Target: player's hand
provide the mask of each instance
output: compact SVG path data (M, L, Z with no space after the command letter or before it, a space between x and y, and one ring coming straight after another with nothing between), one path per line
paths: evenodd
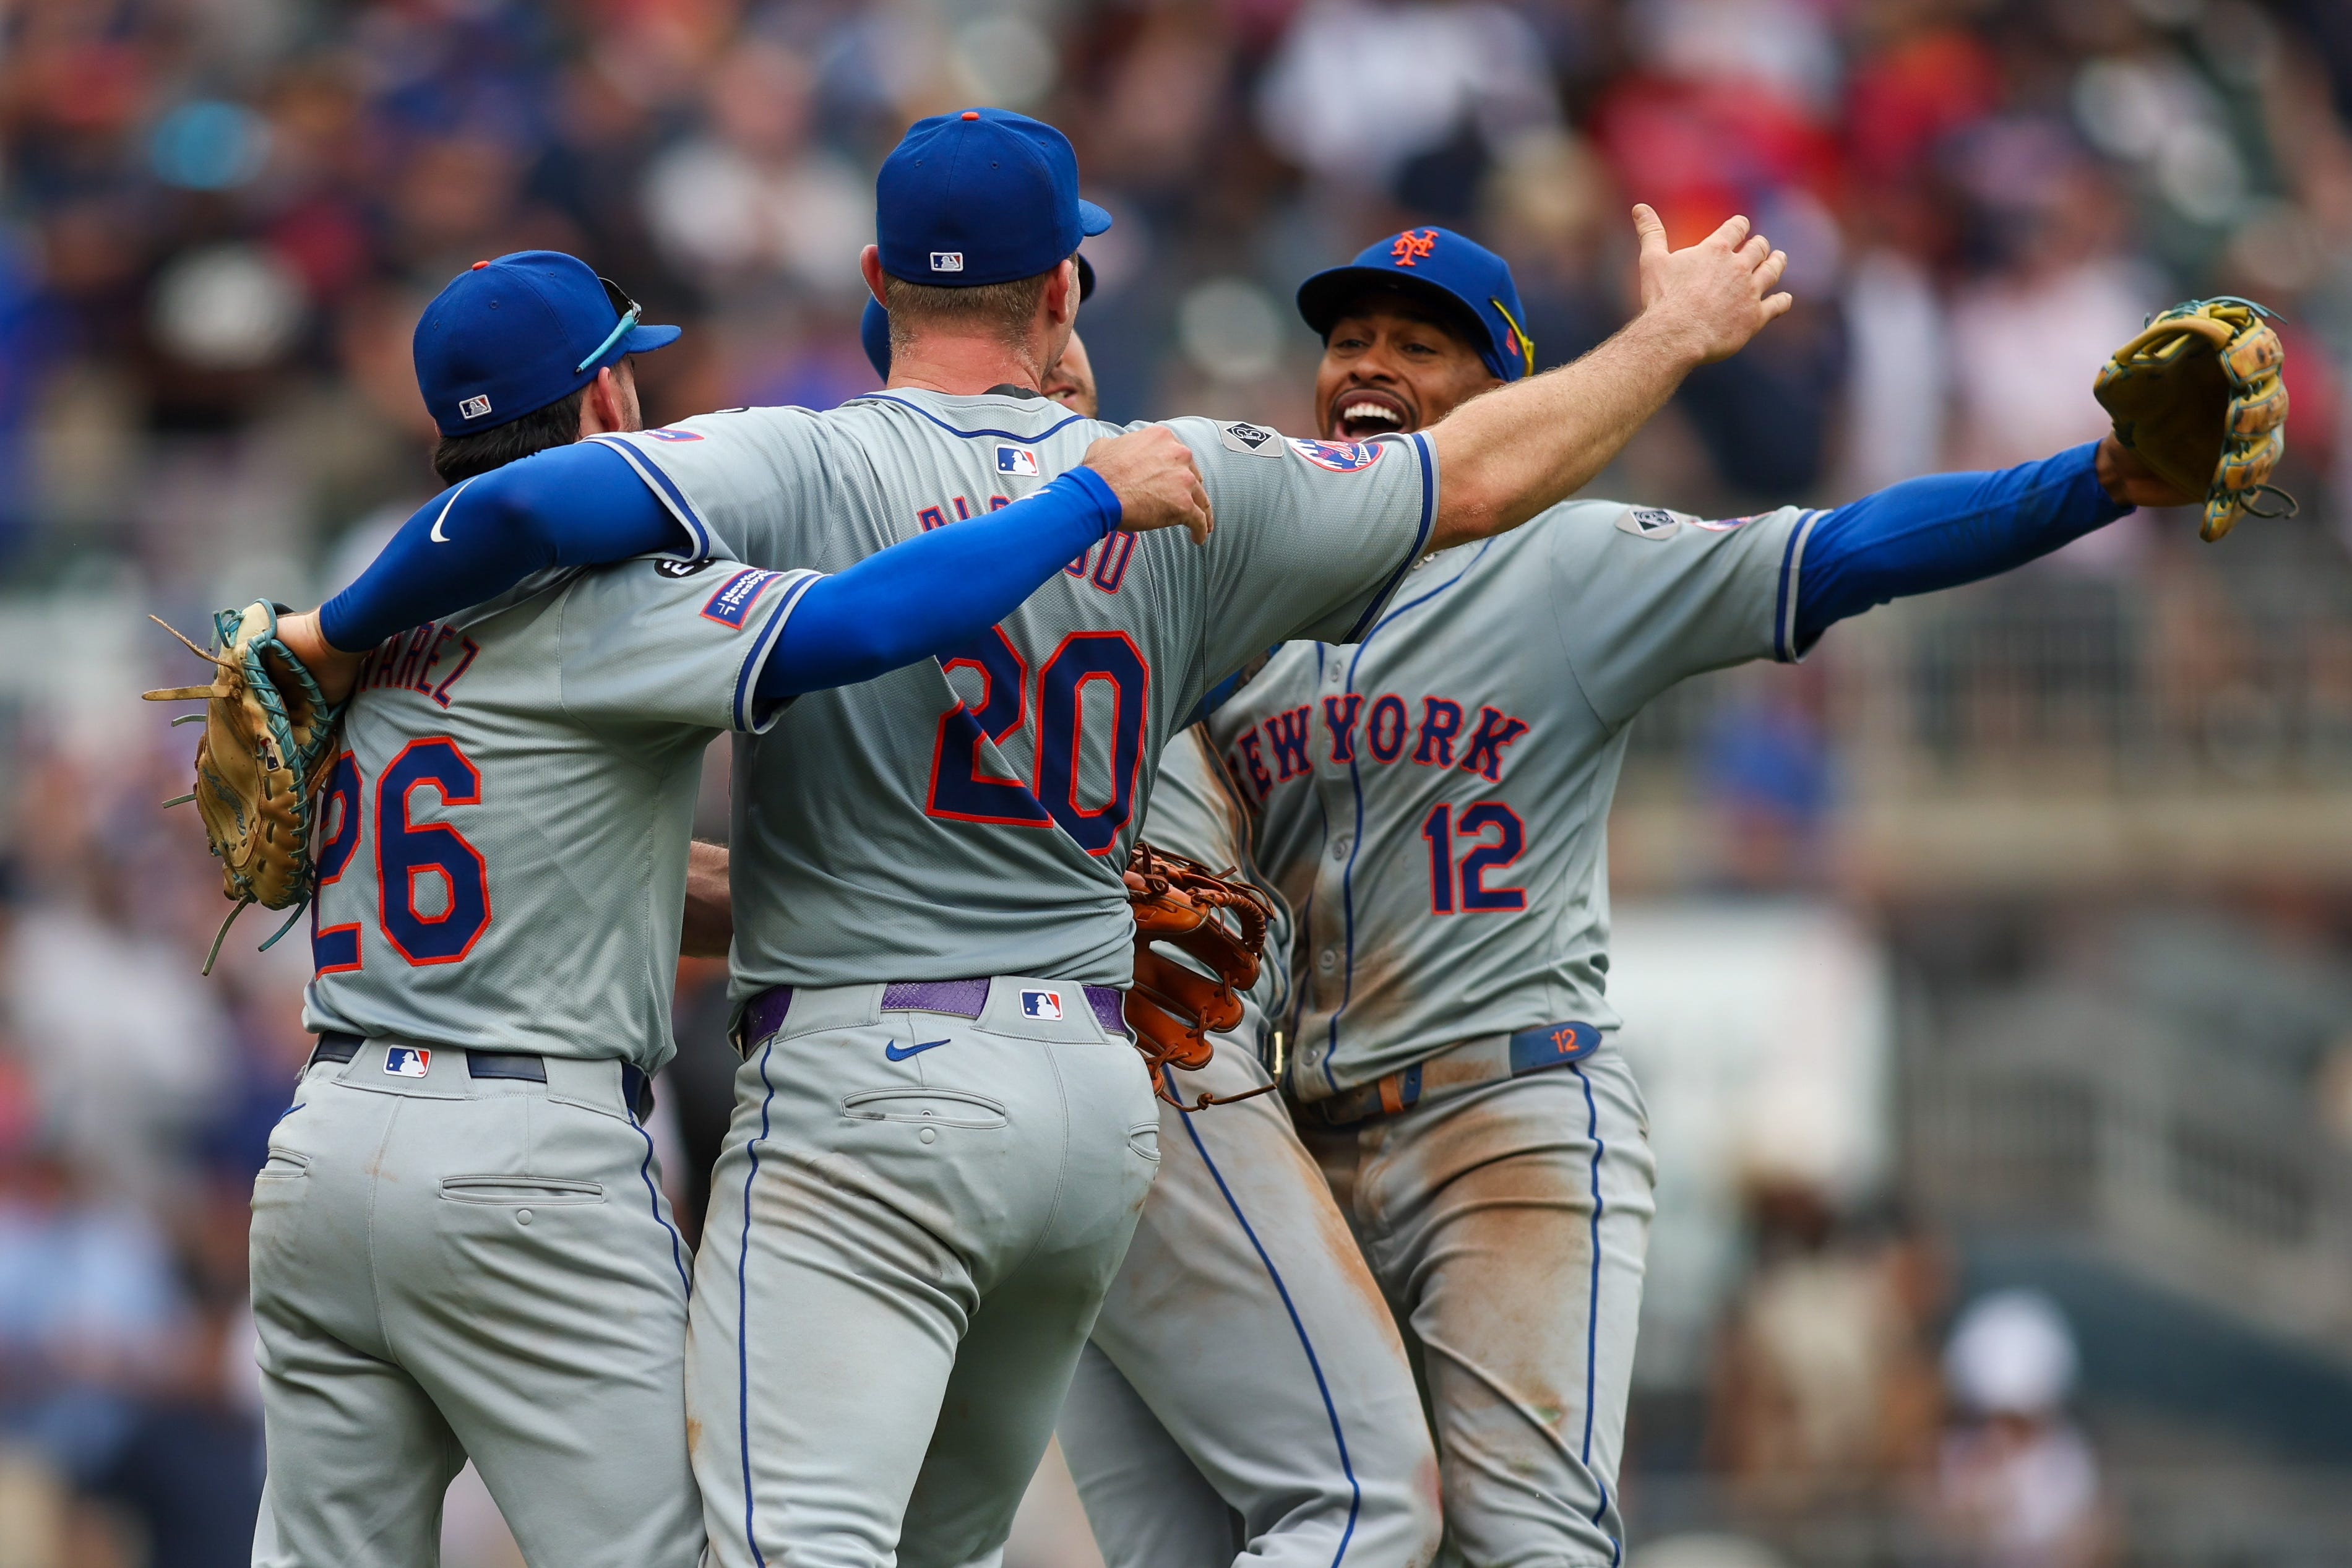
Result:
M365 654L335 649L323 637L319 610L281 616L278 624L279 638L303 661L330 701L340 701L349 696Z
M1640 244L1640 284L1644 316L1674 333L1695 363L1710 363L1736 353L1765 325L1791 308L1792 296L1777 289L1789 258L1761 236L1751 234L1748 218L1736 216L1697 244L1677 251L1669 247L1664 223L1648 205L1636 205L1632 211Z
M2095 456L2095 473L2109 497L2122 505L2168 507L2201 503L2205 497L2179 489L2155 472L2135 450L2123 445L2112 432L2100 441Z
M1164 426L1152 426L1120 436L1096 440L1088 448L1083 462L1109 484L1122 504L1121 531L1135 532L1176 526L1187 528L1196 544L1205 543L1214 526L1211 506L1192 452L1174 432Z

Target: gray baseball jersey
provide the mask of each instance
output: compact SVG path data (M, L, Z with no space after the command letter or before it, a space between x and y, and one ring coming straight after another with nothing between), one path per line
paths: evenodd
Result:
M1173 530L1105 539L989 634L938 660L796 700L775 730L738 752L734 993L878 980L1023 973L1119 986L1131 978L1130 925L1120 876L1162 748L1213 682L1269 645L1290 637L1360 636L1430 535L1438 483L1431 446L1420 436L1365 444L1288 440L1250 425L1172 421L1198 457L1218 525L1205 548ZM667 429L609 437L697 538L755 564L841 568L897 541L1021 498L1080 461L1091 441L1120 431L1039 398L889 391L825 412L751 408L700 416Z
M1358 647L1301 642L1284 647L1211 721L1220 749L1258 814L1256 860L1297 910L1290 1089L1311 1101L1404 1068L1463 1041L1571 1020L1614 1028L1604 990L1607 959L1606 822L1632 719L1649 700L1688 675L1757 658L1791 658L1796 587L1811 513L1790 508L1727 523L1605 501L1568 502L1515 531L1421 562Z
M702 750L719 729L758 730L753 684L792 608L818 574L646 559L523 589L490 604L388 640L367 657L343 727L344 749L328 783L311 937L317 973L306 995L306 1027L560 1057L623 1058L653 1072L673 1053L669 1019L692 812Z

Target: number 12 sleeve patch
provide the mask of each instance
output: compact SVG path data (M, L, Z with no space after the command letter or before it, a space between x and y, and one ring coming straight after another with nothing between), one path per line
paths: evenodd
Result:
M745 625L752 608L769 587L781 579L782 574L766 570L748 569L738 573L716 590L700 612L703 617L740 631Z

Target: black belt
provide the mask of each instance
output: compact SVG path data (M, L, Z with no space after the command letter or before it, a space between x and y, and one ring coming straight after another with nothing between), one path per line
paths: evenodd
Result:
M547 1079L543 1056L535 1053L504 1052L466 1049L469 1077L478 1079L509 1079L545 1083ZM305 1067L320 1062L347 1063L353 1059L363 1042L363 1037L344 1031L322 1032ZM641 1122L650 1116L655 1103L651 1079L632 1062L621 1064L625 1100Z

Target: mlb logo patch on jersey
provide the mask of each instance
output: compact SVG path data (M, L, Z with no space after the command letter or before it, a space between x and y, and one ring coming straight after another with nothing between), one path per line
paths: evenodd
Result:
M998 474L1024 477L1036 477L1041 473L1038 459L1034 450L1001 445L995 448L995 469Z
M780 574L759 570L746 570L737 574L712 595L701 612L703 617L737 630L742 628L751 609L767 587L779 578Z
M1657 508L1631 508L1620 517L1616 525L1619 530L1637 537L1653 540L1663 540L1670 537L1679 530L1682 521L1676 514Z
M1057 1021L1063 1017L1063 1007L1060 994L1055 991L1029 990L1021 993L1022 1009L1024 1016L1042 1020Z
M427 1048L394 1047L387 1048L383 1069L389 1075L421 1079L427 1076L431 1053Z
M469 420L486 416L492 411L491 401L485 395L478 395L463 399L457 407L461 417Z
M1383 444L1366 442L1330 442L1314 439L1292 438L1288 445L1307 461L1321 468L1339 473L1356 473L1367 469L1379 460L1384 449Z
M670 428L659 428L639 432L644 436L656 440L674 443L701 441L704 437L700 432Z

